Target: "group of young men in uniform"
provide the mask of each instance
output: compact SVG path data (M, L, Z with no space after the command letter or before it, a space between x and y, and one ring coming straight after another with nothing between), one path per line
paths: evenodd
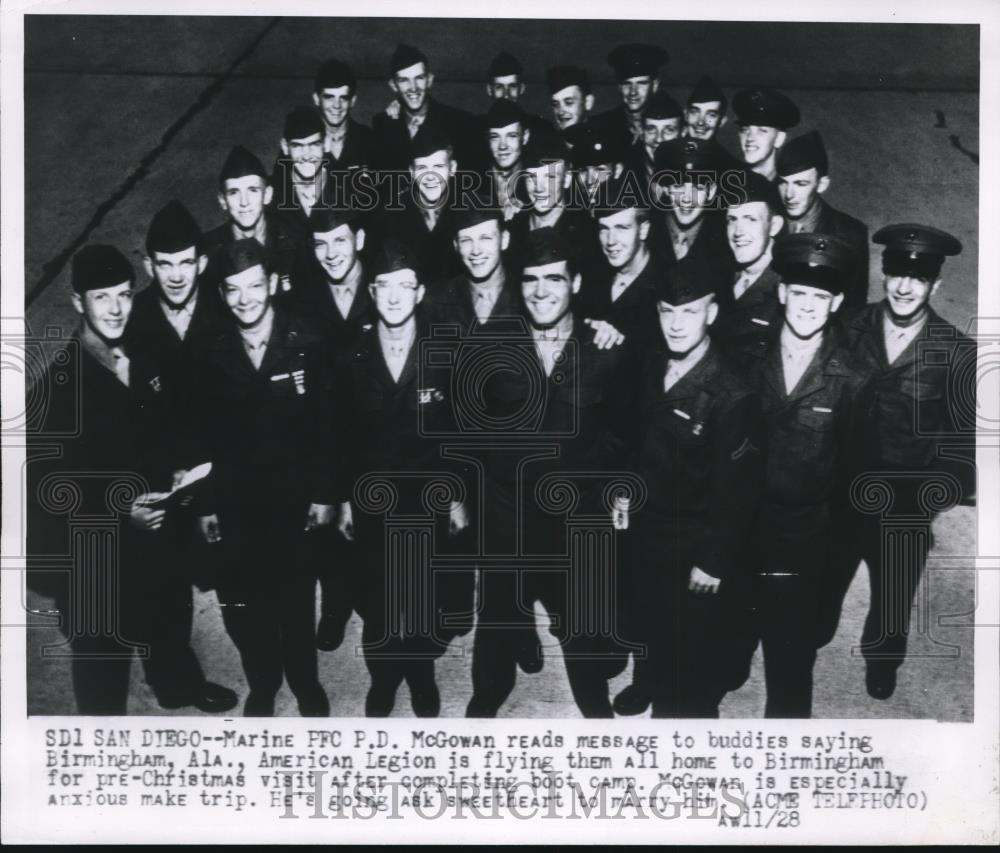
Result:
M935 227L903 223L881 227L883 291L868 305L868 229L823 201L831 173L819 132L788 138L800 112L788 97L771 89L743 90L732 99L741 152L732 155L715 139L730 110L721 88L703 77L682 106L658 86L664 50L632 43L609 53L623 100L599 115L586 72L566 65L548 70L552 121L522 111L523 68L504 52L488 68L486 116L474 116L433 99L433 69L420 50L401 44L391 58L389 84L396 98L369 128L353 120L357 81L347 65L331 59L317 73L312 106L289 112L272 171L242 146L230 151L219 176L218 201L228 221L205 234L181 203L172 200L150 222L143 261L152 284L138 293L131 263L114 247L89 244L72 260L73 303L79 313L79 398L49 370L50 400L29 461L29 554L77 553L70 573L46 573L71 648L74 689L80 713L125 713L132 651L142 648L147 679L161 705L224 712L238 702L234 691L207 681L190 647L192 582L213 586L249 685L244 714L267 717L285 680L304 716L330 714L316 653L339 648L353 611L364 620L361 647L371 679L364 712L388 716L405 680L415 715L435 716L442 705L433 663L456 637L474 629L469 716L496 716L522 673L538 673L553 652L536 632L536 603L546 610L581 714L717 717L723 697L746 682L755 648L762 647L769 717L810 716L816 652L834 636L847 587L862 559L870 571L871 601L861 641L870 696L892 696L937 512L974 494L969 367L975 347L929 307L945 258L961 251L960 241ZM67 514L66 478L74 491L73 516L118 531L97 547ZM887 513L909 518L905 540L884 536ZM613 698L607 685L632 659L632 683Z

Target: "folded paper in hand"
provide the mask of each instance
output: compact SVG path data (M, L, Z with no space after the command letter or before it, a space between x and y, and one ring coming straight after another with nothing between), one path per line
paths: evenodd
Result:
M167 495L146 505L152 508L167 508L176 504L190 493L190 488L196 483L202 480L211 472L212 466L211 462L207 462L186 471L181 479Z

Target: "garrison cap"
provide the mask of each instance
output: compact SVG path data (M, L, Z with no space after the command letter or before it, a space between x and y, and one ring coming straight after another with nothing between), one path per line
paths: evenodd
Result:
M550 128L542 128L531 135L523 156L523 165L525 169L537 168L557 160L567 161L570 157L566 144L560 134Z
M356 76L348 65L336 59L330 59L322 64L316 74L314 87L316 92L319 93L326 89L334 89L346 86L352 94L356 88Z
M315 234L328 233L346 224L350 226L355 232L360 225L357 211L349 207L337 207L318 205L311 210L308 219L310 233Z
M573 86L578 86L584 95L591 94L591 86L589 77L586 71L576 66L560 65L549 68L545 75L550 95L554 95L566 88Z
M252 175L260 177L266 182L268 178L268 174L260 160L251 152L243 146L235 146L229 153L222 167L219 178L220 185L224 185L224 181Z
M715 295L731 284L731 277L724 266L707 259L693 256L687 256L675 263L664 266L660 269L655 289L656 300L674 306L681 306L709 295Z
M522 257L522 269L565 261L571 263L575 260L576 254L573 243L563 229L556 227L543 227L529 232L528 239Z
M496 220L502 230L504 223L504 217L503 210L498 206L493 198L483 193L465 193L461 199L461 203L453 207L453 222L454 232L456 237L461 230L472 227L488 221Z
M783 214L784 210L778 190L774 182L749 169L743 169L738 182L728 188L731 192L726 205L729 209L754 202L763 202L768 205L771 215Z
M224 280L258 266L262 267L266 275L269 271L269 261L266 249L260 242L253 238L247 238L228 243L223 250L221 260L221 278Z
M887 275L909 275L936 280L946 256L958 255L963 249L959 240L946 232L929 226L907 223L884 226L873 235L873 242L884 245L882 271Z
M683 110L680 104L664 90L660 89L650 95L643 111L643 119L663 120L683 117Z
M845 275L849 273L855 262L853 251L850 245L835 236L819 233L798 233L777 237L773 248L772 267L786 284L797 284L820 288L835 294L843 292Z
M374 256L370 274L372 282L379 276L407 269L413 271L419 284L422 279L422 269L416 254L410 247L392 237L387 237L377 251Z
M828 175L828 158L821 136L818 131L810 131L793 139L780 148L776 156L777 175L784 177L800 173L814 167L820 176Z
M647 210L650 205L643 188L632 171L625 170L620 178L611 177L598 188L597 195L592 210L595 220L612 215L621 211L630 209Z
M199 227L187 208L180 201L173 199L153 216L146 238L146 251L151 258L155 251L171 255L193 247L198 251L202 235Z
M655 78L658 74L659 70L668 60L668 55L666 51L656 46L642 43L630 43L617 46L607 54L607 62L614 69L617 80L621 82L631 78L647 76Z
M514 75L520 76L524 72L520 62L513 55L506 51L502 51L493 58L488 68L487 77L491 80L498 77L504 77Z
M604 122L590 121L573 126L566 131L566 140L571 148L571 159L575 168L619 162L623 161L626 153L618 138Z
M296 106L286 116L283 129L283 138L287 141L304 139L318 134L322 136L325 132L324 122L315 108L304 106Z
M797 125L800 120L800 112L794 102L782 93L769 88L746 89L739 92L734 96L733 105L738 124L763 126L786 130Z
M88 291L113 287L127 282L131 285L134 281L134 270L131 264L118 249L106 244L93 244L82 247L73 257L71 276L72 289L79 295Z
M720 112L724 114L726 111L728 103L726 96L716 82L709 76L703 75L698 81L690 93L687 100L688 105L713 102L720 102Z
M500 99L493 102L486 116L486 125L487 129L503 128L515 123L520 123L523 129L527 119L525 112L514 102L504 99Z
M453 150L451 138L437 123L425 121L411 140L410 147L411 159L430 156L441 150Z
M419 63L429 64L427 58L420 50L413 46L403 43L399 43L396 48L391 57L390 64L390 75L393 76L399 71L410 67Z

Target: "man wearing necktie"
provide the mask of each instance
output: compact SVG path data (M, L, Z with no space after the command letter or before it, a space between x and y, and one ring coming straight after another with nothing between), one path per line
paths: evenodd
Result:
M750 347L764 348L780 323L781 307L778 297L779 278L771 266L774 239L783 226L781 201L774 184L751 170L740 173L741 188L728 198L725 213L727 239L736 265L731 286L721 292L719 318L712 330L713 338L728 352L737 352Z
M868 567L872 596L860 643L866 666L866 689L871 697L885 701L895 692L898 670L905 660L912 608L933 539L931 526L936 515L959 502L973 504L976 486L975 449L976 408L975 385L976 345L930 308L930 297L941 288L944 258L961 253L961 242L951 235L931 226L906 223L886 226L875 233L872 240L884 246L882 261L885 298L864 308L845 324L848 349L868 378L865 390L862 454L864 481L858 485L852 534L847 541L845 585L863 559ZM865 505L872 489L886 494L886 505L880 508Z
M768 448L764 496L757 520L752 559L756 566L757 580L754 599L758 615L767 693L765 716L772 718L808 718L812 712L813 671L817 650L834 635L840 611L835 547L845 537L849 486L858 466L858 394L863 378L851 365L848 352L841 347L831 326L832 318L844 300L844 284L852 263L852 247L834 237L817 233L780 237L775 244L773 264L780 277L777 296L784 309L782 323L763 350L753 345L737 354L761 400L766 421Z
M486 540L493 546L490 565L481 567L479 613L473 652L473 695L465 712L471 717L494 717L514 688L519 664L527 673L539 671L538 652L525 661L523 642L533 639L534 603L540 600L551 620L551 631L560 641L573 697L585 717L612 717L607 681L626 666L613 609L617 564L608 555L618 549L609 506L603 503L604 477L612 478L624 460L630 435L633 372L627 366L625 347L601 350L594 341L596 333L571 311L572 296L581 286L573 246L559 229L543 228L530 232L520 276L527 326L500 343L512 357L503 361L506 369L490 371L483 393L489 423L505 425L502 439L492 441L486 463L486 488L491 497ZM560 501L572 493L571 508ZM604 546L586 547L599 538Z
M761 489L764 443L759 401L749 387L729 368L707 332L718 313L715 294L725 273L709 262L695 258L676 261L656 280L655 303L663 345L644 352L636 419L639 432L633 445L632 466L647 486L644 506L629 510L627 571L622 586L627 640L638 645L632 683L614 698L614 711L627 715L643 713L651 704L653 717L717 717L724 694L741 686L749 674L752 640L746 602L749 566L746 553Z
M279 280L257 240L242 240L229 244L221 262L221 295L230 317L214 334L199 340L192 356L191 391L184 434L188 464L212 463L211 479L196 497L199 528L206 542L217 551L220 567L216 588L226 629L239 652L250 691L244 707L244 716L274 716L277 693L285 679L303 716L327 716L330 704L318 678L315 625L316 568L307 541L313 532L331 523L335 505L343 499L342 458L346 451L339 437L340 420L333 418L332 358L323 335L305 319L273 303Z
M830 185L828 157L822 138L817 131L810 131L790 141L779 150L776 160L777 180L789 233L821 233L837 237L851 245L854 262L850 275L845 282L845 309L853 309L865 305L868 293L869 257L868 229L864 223L831 207L822 197Z

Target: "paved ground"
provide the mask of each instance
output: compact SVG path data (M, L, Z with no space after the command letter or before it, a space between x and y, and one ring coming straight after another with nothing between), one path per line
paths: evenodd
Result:
M951 262L935 307L963 329L975 317L978 243L978 45L974 31L964 28L607 22L473 21L462 27L438 21L270 19L56 19L31 19L27 32L25 96L26 186L25 224L27 319L31 333L71 329L67 259L87 239L120 245L138 266L149 216L172 196L184 200L206 228L221 220L215 197L216 174L230 145L245 143L267 162L275 151L284 113L294 104L309 101L312 72L332 52L352 62L361 77L357 115L366 122L390 96L383 79L388 54L399 38L421 45L438 67L437 97L478 112L485 110L484 65L499 48L513 49L527 66L527 108L544 114L543 69L568 60L590 68L600 110L616 103L603 55L616 42L647 39L666 45L674 57L665 75L670 92L681 98L700 73L712 72L729 91L744 85L779 84L802 108L804 128L820 128L830 151L833 181L828 200L876 227L891 221L920 221L946 228L962 238L966 251ZM913 643L920 656L903 667L898 693L886 704L869 700L862 687L863 666L849 652L858 637L867 599L867 577L861 571L850 592L840 632L817 663L816 715L824 717L934 717L953 721L972 718L971 629L934 625ZM61 714L72 710L65 661L39 659L39 645L59 640L53 628L29 631L29 711ZM544 673L522 679L504 713L515 716L574 716L562 663L550 649ZM198 596L195 643L211 676L245 690L234 650L223 632L212 594ZM359 629L355 621L352 636L338 652L322 656L323 676L338 715L359 714L367 681L362 662L352 653ZM971 571L933 571L929 598L933 616L970 612L974 585ZM439 666L446 715L460 715L470 692L466 638ZM961 555L974 553L974 512L958 508L938 520L936 554ZM751 682L722 706L726 717L755 717L763 711L763 689L758 660ZM135 666L132 709L137 713L160 713ZM943 643L953 644L961 653L942 658ZM283 691L279 711L295 712ZM28 607L47 607L47 602L28 596ZM733 129L728 127L723 141L733 145ZM870 296L879 297L876 274Z

